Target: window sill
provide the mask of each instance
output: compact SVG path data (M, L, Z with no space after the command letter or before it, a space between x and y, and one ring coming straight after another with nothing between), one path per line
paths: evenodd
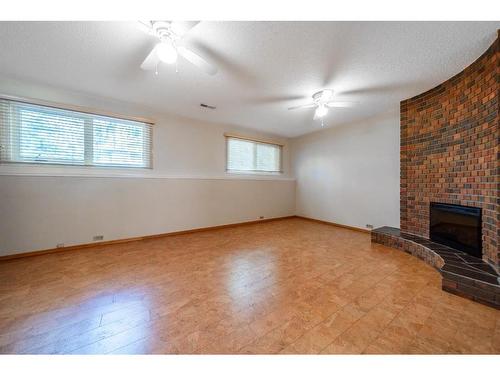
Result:
M283 172L269 172L249 171L234 171L226 170L226 175L240 175L259 176L283 176Z
M94 178L132 178L155 179L188 179L211 180L268 180L295 181L295 178L283 176L283 173L270 173L263 174L226 172L225 174L201 174L197 173L189 174L179 174L160 172L149 169L123 168L92 167L58 166L36 165L0 165L0 176L39 177L71 177Z

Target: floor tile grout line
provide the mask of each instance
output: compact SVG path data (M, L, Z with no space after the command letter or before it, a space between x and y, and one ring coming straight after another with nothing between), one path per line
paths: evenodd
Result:
M101 324L103 315L110 313L116 312L124 309L128 307L126 306L124 306L120 308L119 309L110 311L105 313L101 315L101 319L98 327L97 328L102 326ZM120 320L116 320L109 323L110 324L115 323ZM68 324L68 326L70 325L80 323L78 322L74 322L76 323L72 323ZM17 342L21 341L23 340L20 340L12 342L12 344L15 344ZM88 332L92 330L94 329L92 329L81 333L83 333ZM81 334L74 334L76 335L70 337L78 336ZM300 265L294 268L295 269L296 269L300 267ZM50 342L53 343L54 343L58 341L57 339L56 341ZM265 265L273 263L271 262L269 262ZM266 288L264 287L260 288L262 289ZM32 346L31 349L34 349ZM64 327L60 327L61 329ZM46 332L47 333L51 331ZM107 336L110 337L112 336Z
M124 330L107 337L103 338L87 344L78 348L73 350L73 352L87 346L95 344L103 340L108 339L112 337L122 333L129 330L134 329L141 325L140 323L138 326L128 327L128 328ZM145 325L150 322L154 324L156 322L160 320L162 316L153 319L152 321L144 322ZM192 331L190 331L188 335L193 333L197 331L199 329L195 329ZM118 322L116 321L115 322L111 322L108 324L112 324ZM217 322L219 323L224 319L222 319ZM298 266L293 269L298 268L301 266ZM171 313L175 313L173 310ZM264 289L265 287L261 288ZM102 320L102 315L101 318Z
M323 348L318 352L321 353L339 337L346 331L350 328L357 322L365 316L367 314L364 314L364 315L354 321L345 329L333 340ZM396 269L385 277L377 282L375 285L378 285L398 271L397 269ZM337 313L338 311L337 312L332 314L321 322L316 325L317 326ZM287 346L287 347L291 345L297 341L303 336L308 332L306 332L298 338L292 343ZM373 307L379 306L382 302L384 302L386 298L384 298L378 303ZM363 289L363 293L360 294L360 297L365 292L371 288ZM408 302L408 303L404 305L405 307L414 300L413 299ZM341 308L343 309L346 306L349 304L347 304ZM403 307L401 310L405 309ZM395 315L399 315L399 312L398 314Z
M269 332L273 331L278 328L282 326L281 325L278 327L272 328L266 331L260 336L245 344L241 347L240 347L238 351L242 349L244 346L248 345L269 333ZM237 329L247 326L250 326L251 323L242 323L238 325L230 332L234 332ZM314 276L309 279L313 279L329 272L330 271L326 271L318 275ZM274 311L272 311L262 316L264 317L274 313ZM193 331L189 333L191 334L197 331L197 330ZM294 268L295 269L296 269L300 267L300 265ZM207 348L204 346L199 349ZM230 333L227 334L227 335L223 335L225 336L229 335ZM286 322L282 324L286 324L288 322ZM261 288L264 289L265 287ZM340 274L339 277L341 276ZM271 284L274 285L276 284Z
M261 335L252 340L248 343L242 346L239 350L240 350L245 346L249 345L253 342L257 340L271 332L279 328L285 324L289 323L287 322L282 323L284 324L277 326L279 327L272 328L266 331ZM309 279L314 279L323 275L331 271L326 271L318 275L312 277ZM236 329L245 326L249 326L251 324L243 323L239 325L238 325ZM265 317L275 312L273 311L266 314L263 316ZM334 280L341 276L342 276L342 274L337 276Z
M80 323L84 321L90 319L88 318L84 318L84 319L77 321L76 321L62 325L57 326L56 330L57 329L62 329L71 325ZM128 306L123 306L115 310L111 310L104 313L103 314L103 315L116 312L124 309L130 307ZM50 332L51 330L47 331L43 331L36 334L37 335L45 334ZM30 326L30 327L20 330L22 331L29 330L34 328L34 326ZM17 342L21 340L17 340L10 343L13 344ZM52 310L47 310L42 312L42 313L49 312ZM31 314L30 315L30 316L34 316L37 314L35 313ZM12 331L12 333L16 332L20 332L18 331ZM84 310L82 311L86 311L88 310ZM89 310L91 310L90 307ZM60 318L62 317L57 317Z
M258 337L253 340L246 345L245 346L251 345L251 344L267 334L280 328L284 325L288 323L289 322L285 322L277 327L271 329L265 332L265 333ZM396 272L397 272L397 268L385 277L378 281L375 285L382 282L384 280L389 277ZM338 312L333 313L326 318L309 329L309 330L315 327L323 322L327 319L334 315L334 314ZM301 337L307 333L305 331L305 333L298 337L298 338L284 348L288 347L298 340ZM333 281L339 278L344 274L348 272L349 271L345 271L334 279L331 281ZM361 317L356 320L348 327L343 331L343 332L349 328L362 317ZM319 277L329 272L330 271L325 271L325 272L321 274L314 277L313 278ZM365 288L360 295L361 295L369 289L369 287ZM348 305L347 303L346 305L342 306L342 308ZM351 267L356 269L356 266Z
M391 268L376 266L376 268L371 267L363 268L358 275L363 275L362 281L353 283L353 282L357 277L353 277L349 276L349 273L357 272L346 270L339 273L335 280L344 280L341 282L337 282L335 285L331 284L334 293L341 286L348 293L335 293L331 295L333 299L329 302L328 294L322 291L321 280L328 282L330 277L324 278L325 274L336 272L332 267L327 267L324 271L317 273L315 266L316 264L314 258L325 257L329 254L325 251L328 249L324 245L324 241L331 241L333 237L325 235L326 233L321 232L319 236L321 239L316 242L302 236L301 245L308 247L314 246L317 243L319 247L314 249L315 253L309 253L305 254L305 257L301 257L296 253L297 249L286 252L281 248L285 243L280 240L279 242L274 241L272 247L276 246L280 254L288 254L291 256L289 261L268 262L264 263L259 262L259 259L266 259L262 257L263 252L259 252L257 257L250 257L245 256L245 260L249 262L257 261L259 265L264 264L273 265L282 269L283 269L283 274L286 278L280 278L276 280L270 280L266 278L261 279L259 274L254 272L251 277L247 278L244 271L233 274L240 280L242 285L245 285L237 293L244 293L245 299L239 295L236 297L230 297L226 290L224 296L219 292L224 290L223 289L225 284L219 280L228 277L229 273L227 271L231 266L230 262L224 262L222 266L213 264L215 259L216 249L204 252L204 256L197 257L196 263L189 267L196 271L195 275L198 275L202 260L206 259L210 261L210 265L215 271L205 272L200 276L208 280L212 280L216 281L216 287L220 291L218 292L210 293L210 288L203 287L202 283L196 283L193 290L193 296L188 296L188 298L179 298L186 293L191 293L189 284L187 284L186 278L183 277L180 288L175 288L172 292L170 287L167 288L168 292L165 296L164 302L168 303L168 308L163 308L163 302L159 303L154 302L163 295L163 292L150 296L151 300L148 303L153 303L156 309L156 314L160 323L156 323L157 320L153 319L153 308L148 309L147 313L144 317L146 321L140 322L132 328L131 320L126 322L126 330L131 329L137 326L141 327L148 322L154 321L155 327L151 329L144 330L150 339L154 339L162 330L166 331L162 328L166 328L169 335L168 338L173 334L177 337L181 338L183 333L178 334L180 329L186 332L186 328L192 331L200 330L200 339L203 339L200 343L202 343L202 347L212 347L207 344L203 344L205 338L201 336L201 331L206 332L202 335L209 339L211 336L215 337L217 341L222 340L219 338L224 337L223 342L219 342L222 346L226 348L225 351L233 351L236 346L240 347L248 344L248 340L253 339L253 335L249 328L249 322L251 323L255 321L262 321L262 318L271 314L275 314L269 322L276 326L274 329L278 329L278 327L283 327L284 323L280 324L280 314L275 312L280 310L279 309L280 304L286 303L286 311L294 312L294 316L302 317L304 319L301 324L298 320L292 324L296 327L290 331L286 330L286 335L275 337L277 335L272 336L273 342L281 337L286 342L296 343L299 338L304 336L305 332L310 330L323 322L343 308L350 311L348 307L350 305L355 307L358 306L359 314L352 310L352 317L359 316L360 312L364 314L346 327L339 336L347 337L345 330L352 329L352 325L364 317L374 308L383 304L382 309L387 309L387 313L384 313L381 309L377 309L378 313L372 314L372 318L366 318L367 325L371 327L371 323L384 322L388 321L387 325L394 324L394 320L402 316L403 313L409 309L408 305L413 303L417 304L418 309L415 313L414 318L410 318L407 322L414 321L419 324L415 327L420 329L428 323L432 325L432 316L438 309L440 315L443 311L446 315L446 303L452 303L451 309L458 314L457 319L453 318L450 327L459 324L460 319L465 322L473 318L473 313L478 312L487 319L487 324L481 325L487 327L497 327L500 323L500 319L496 320L488 315L482 310L471 308L475 306L464 304L459 304L453 299L439 299L440 295L437 290L437 288L434 288L436 282L435 278L426 271L421 271L417 264L413 262L408 263L403 259L387 257L387 251L380 251L374 252L369 249L369 241L363 241L361 251L358 255L360 259L365 259L367 263L375 263L384 264ZM90 288L104 291L107 290L100 287L107 283L106 287L111 287L115 290L119 290L120 284L113 281L114 279L118 280L122 277L124 281L127 274L133 270L129 267L134 264L134 267L143 267L143 271L139 272L138 276L133 279L137 282L141 281L144 275L150 279L146 279L147 287L153 290L163 291L169 284L176 281L176 279L172 277L165 278L161 276L160 268L156 267L152 269L154 275L150 276L144 272L144 267L147 267L152 262L132 261L142 253L137 249L133 249L134 251L130 253L132 257L130 262L127 265L118 267L118 272L111 272L109 277L101 277L96 273L92 273L91 277L87 277L88 282L85 282L82 288L86 288L85 285L90 285ZM129 339L131 339L126 345L130 345L142 339L133 340L142 334L140 328L133 334L122 334L120 338L113 339L114 335L113 329L121 327L119 322L116 326L111 327L106 331L113 334L110 336L105 336L108 341L105 343L99 344L91 349L95 351L107 351L113 348L121 348L124 343ZM247 301L241 305L240 311L248 306L253 309L240 317L236 313L235 318L230 320L229 324L222 324L219 330L216 326L216 324L220 324L220 319L218 319L218 312L224 313L224 316L227 316L226 313L232 314L231 310L228 309L230 305L241 299ZM371 268L373 273L383 273L388 270L392 272L386 275L375 284L376 285L385 284L377 289L375 298L368 298L359 297L367 294L367 289L371 288L362 286L369 284L374 278L368 277ZM324 260L325 264L331 264L331 263L342 266L339 268L335 268L335 270L341 270L345 268L341 265L345 265L354 260L350 253L345 253L346 249L339 247L341 257L335 256L329 256L328 261ZM110 313L109 319L104 316L108 313L102 313L97 316L96 322L99 323L98 326L102 326L107 321L115 322L114 321L120 314L121 309L116 315ZM169 324L165 324L170 320L169 316L174 316L179 313L179 324L176 323L176 328L172 331ZM238 251L231 249L230 244L225 250L220 252L229 256L221 259L229 259L228 257L233 257L237 256ZM34 320L38 313L39 307L33 308L32 307L38 306L31 303L23 303L31 313L32 316L35 315ZM206 309L200 310L201 305L203 302L201 298L205 296L209 292L212 302L208 304ZM162 254L161 250L168 244L163 244L159 247L157 245L152 253L156 260ZM269 287L271 285L272 292L265 292L265 296L262 298L255 298L250 295L254 293L261 294L264 289ZM80 334L80 327L79 322L75 320L74 326L71 329L71 337L75 334ZM188 339L185 343L183 338L181 343L184 348L184 344L188 344L187 348L192 344L197 344L192 340L198 338L198 333ZM45 337L51 341L55 337L57 338L60 332L52 329ZM380 338L383 333L379 333L376 335L368 335L365 339L375 338L370 340L370 343L367 344L364 349L372 343ZM347 241L347 247L357 246L358 242L351 240L347 237L343 236L340 240ZM112 263L109 260L105 262L99 262L100 269L105 270L110 270L108 263ZM391 293L391 285L394 287L392 289L397 288L401 285L406 292L399 293ZM293 270L301 269L299 268L303 266L302 272L305 277L295 276L292 274L298 272ZM153 344L157 349L164 350L169 350L167 346L163 347L160 341L158 341L159 344ZM265 350L266 347L270 349L267 345L261 345L267 343L271 344L272 342L267 339L260 343L259 346ZM130 349L135 352L136 349L150 351L152 348L145 349L141 346L136 345ZM43 303L43 309L52 310L51 304L47 302L48 303ZM457 344L454 344L450 350L460 350L461 346ZM263 330L259 337L261 337L269 333L269 330ZM74 300L78 298L78 294L73 293L70 300ZM61 327L56 320L54 324L50 323L54 328ZM329 315L325 318L319 320L321 321L315 324L316 320L324 315ZM271 300L271 308L268 309L265 302ZM264 328L269 326L265 324L261 326L260 322L256 328ZM23 327L22 320L21 323L13 325L13 327ZM391 301L391 294L394 302L393 306L385 301ZM183 256L184 262L189 261L184 257L185 253L177 253ZM113 297L113 302L117 302L117 296L116 293ZM200 311L202 316L197 318L192 313L194 312L200 316ZM171 246L177 246L182 245L182 243L176 243ZM383 281L390 277L391 279L388 283ZM333 302L337 301L337 307L333 307ZM82 323L81 328L87 327L87 324ZM304 329L303 333L297 336L294 335L300 332ZM165 265L166 264L170 264L166 260L162 258ZM360 268L362 264L360 262L355 269ZM73 282L77 284L79 279L75 278ZM395 316L391 319L392 312L396 312ZM98 333L90 335L98 338ZM103 311L107 310L106 305L103 305ZM460 308L464 308L463 314L460 313ZM123 306L123 312L127 310L126 306ZM62 322L66 322L66 318L59 320ZM250 267L244 267L246 272L247 268L250 272ZM47 319L49 319L51 315L47 313ZM365 324L358 324L361 328L361 326L365 327ZM58 304L62 309L65 305ZM336 312L328 314L329 310ZM26 325L23 329L25 330L29 329ZM133 320L137 321L134 313ZM340 238L333 238L334 242ZM145 348L148 348L150 344L146 344ZM337 259L341 259L340 263L335 260ZM66 264L70 265L72 263L68 261ZM54 295L50 290L48 294ZM387 258L390 263L385 263ZM322 268L318 266L318 270L322 270ZM412 276L414 271L418 273ZM225 331L225 327L229 328L229 330ZM169 300L173 301L171 306ZM85 342L79 339L78 339L79 342ZM227 341L230 346L224 343ZM182 277L182 272L178 275ZM50 277L47 282L51 282ZM68 317L70 322L72 317ZM151 343L156 343L155 339ZM22 285L21 280L18 284ZM115 256L111 259L117 259ZM296 289L301 286L300 290ZM265 274L269 276L269 272ZM397 276L393 276L396 272ZM425 284L424 280L428 280ZM380 296L384 296L379 300ZM313 306L317 305L317 309ZM270 236L270 233L265 234ZM334 298L335 295L339 297ZM308 325L312 323L315 325ZM38 326L36 330L40 329ZM333 330L331 334L335 333ZM226 349L230 347L233 349ZM127 288L131 287L130 284ZM321 277L323 274L323 280ZM253 278L256 281L252 281ZM83 292L86 289L82 289ZM375 302L375 305L371 305ZM472 303L471 301L466 303ZM471 307L466 309L465 307ZM399 312L398 309L402 309ZM345 321L349 323L349 320ZM91 324L95 326L95 323ZM298 331L297 328L301 328ZM360 331L358 332L362 333L364 332ZM17 333L13 333L17 336ZM430 338L433 338L431 334ZM21 336L17 337L21 339ZM64 343L60 344L64 346ZM466 346L462 347L466 349ZM12 332L17 332L13 330ZM39 337L43 338L44 336ZM241 339L245 340L241 341ZM240 343L244 342L244 344ZM197 350L200 351L204 350Z
M111 312L106 312L106 313L101 315L101 320L99 326L102 326L102 323L101 325L103 315L114 312L121 310L127 307L128 306L123 306L122 308L115 310L109 311ZM326 273L330 271L326 271L318 275L314 276L310 279L313 279L320 276L325 274ZM120 321L118 320L116 321L111 322L108 324L111 324L115 322ZM294 268L298 268L300 266L298 266ZM265 288L266 287L262 287L261 289ZM79 322L75 322L75 324L77 323ZM270 263L265 263L268 264ZM110 337L109 335L108 337ZM56 341L57 343L57 340Z
M343 306L339 310L334 313L333 313L324 319L320 322L319 322L308 330L308 331L314 329L314 328L333 316L349 304L349 303ZM306 331L295 340L291 343L287 345L284 349L292 345L296 342L308 332ZM359 320L363 317L360 317L351 323L342 333L344 332ZM392 273L385 277L375 284L376 285L384 280L389 277ZM268 333L275 330L276 329L280 328L282 325L279 326L274 329L270 330ZM363 292L359 295L362 295L365 291L369 289L370 288L368 288L363 290ZM332 343L330 343L321 350L323 350L329 345ZM338 277L333 280L335 280L342 275L339 275ZM394 270L393 273L395 272Z
M420 293L417 293L411 300L407 302L401 310L395 314L395 315L385 327L386 327L390 326L393 321L394 321L402 314L406 307L407 307L418 297ZM372 343L376 341L381 335L384 332L382 331L370 342ZM429 284L427 283L420 289L422 290ZM363 350L363 353L369 346L368 344ZM434 306L433 309L432 311L434 311Z
M115 320L114 320L106 324L102 325L102 319L105 314L101 314L99 324L95 327L76 333L74 335L66 337L62 339L56 339L55 341L51 341L42 346L44 347L50 345L55 344L60 341L68 340L81 335L95 330L99 328L107 326L118 322L124 318ZM85 318L85 319L56 328L55 330L67 328L68 327L74 324L79 324L91 318ZM33 350L41 347L30 346L24 350L27 351ZM13 345L27 339L20 339L22 340L13 341L10 345ZM43 335L49 334L54 331L54 330L51 330L41 333ZM111 312L121 311L119 310L115 310ZM26 338L29 339L33 337L33 336ZM112 336L107 336L110 337Z
M352 324L344 330L333 340L323 348L318 352L321 353L330 345L339 337L350 328L357 322L367 315L365 313L364 315L355 320ZM394 270L391 274L387 275L386 277L382 279L377 283L374 285L377 285L395 273L398 270ZM385 298L384 299L375 305L374 307L377 306L382 303ZM365 291L369 289L364 290Z
M120 350L124 348L134 344L140 341L148 339L145 337L126 344L117 348L115 348L103 354L108 355L117 355L112 353Z

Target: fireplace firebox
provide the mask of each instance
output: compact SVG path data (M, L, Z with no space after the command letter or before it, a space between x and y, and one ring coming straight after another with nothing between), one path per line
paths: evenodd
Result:
M481 212L481 208L433 202L430 202L430 238L431 240L465 252L478 258L482 258Z

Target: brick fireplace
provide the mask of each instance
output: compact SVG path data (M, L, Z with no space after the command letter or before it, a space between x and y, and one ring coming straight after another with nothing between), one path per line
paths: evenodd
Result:
M497 273L500 269L499 230L500 211L499 178L499 100L500 46L499 31L493 44L475 62L453 77L428 91L400 103L400 136L401 140L400 157L401 176L400 183L400 230L386 227L373 231L372 241L399 248L420 257L440 270L443 275L443 289L495 306L500 308L500 282ZM481 208L482 260L459 254L429 241L430 207L431 202ZM481 269L488 271L481 275ZM488 294L482 294L487 288Z
M492 46L472 64L450 79L438 86L424 93L401 102L401 143L400 156L401 170L400 193L400 226L402 231L429 238L429 212L430 202L437 202L462 205L482 208L483 259L498 269L500 265L498 237L499 231L499 181L498 177L499 129L498 123L499 119L499 37Z

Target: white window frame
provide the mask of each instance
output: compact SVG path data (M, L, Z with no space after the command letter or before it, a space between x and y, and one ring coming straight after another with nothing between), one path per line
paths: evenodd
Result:
M250 137L248 137L230 133L224 133L225 141L225 169L226 173L235 174L248 174L275 175L279 175L284 173L283 168L283 151L284 145L280 143L272 141ZM246 170L239 170L229 169L228 163L229 159L229 150L228 143L230 139L238 139L255 143L266 144L280 147L279 148L279 170L277 171Z
M53 161L38 161L35 159L21 157L20 146L20 136L16 137L17 142L12 141L11 133L13 128L8 127L8 133L4 135L0 141L0 152L9 152L9 156L0 158L0 164L34 165L38 166L47 165L62 166L72 168L84 167L97 168L141 169L153 169L153 129L154 121L145 118L121 115L110 112L97 110L85 107L70 105L35 99L31 99L6 95L0 95L0 99L16 103L11 109L10 117L15 117L19 116L19 109L24 104L41 106L47 108L48 112L52 109L70 111L75 118L80 117L84 122L84 160L82 164L74 163L68 163ZM93 122L87 115L100 116L104 118L137 122L151 125L150 135L149 139L144 138L144 142L148 143L144 149L144 156L150 161L148 166L119 165L109 164L98 164L93 162ZM145 156L147 152L150 156ZM7 121L5 118L0 120Z

